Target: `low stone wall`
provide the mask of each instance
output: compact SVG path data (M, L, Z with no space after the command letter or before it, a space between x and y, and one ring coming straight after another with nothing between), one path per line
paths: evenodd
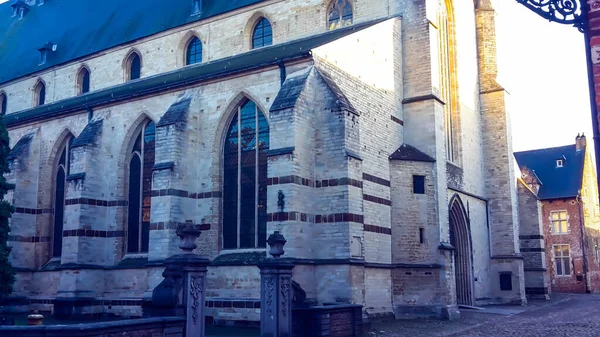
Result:
M0 336L5 337L112 337L116 336L123 337L143 337L147 336L158 337L184 337L185 318L173 317L157 318L137 319L106 322L78 324L70 325L26 326L0 326Z
M293 337L315 337L319 336L340 337L361 337L363 332L362 309L362 305L328 305L314 307L293 309L292 321L293 327Z

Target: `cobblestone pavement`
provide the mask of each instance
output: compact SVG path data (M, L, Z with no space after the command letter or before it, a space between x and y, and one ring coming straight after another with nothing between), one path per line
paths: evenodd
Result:
M388 337L395 336L418 337L484 337L496 336L507 337L541 337L600 336L600 295L560 295L553 295L553 300L546 302L534 302L524 308L524 312L511 316L482 313L475 311L463 311L461 320L455 321L423 320L399 321L394 321L374 325L372 330L365 335L369 337Z

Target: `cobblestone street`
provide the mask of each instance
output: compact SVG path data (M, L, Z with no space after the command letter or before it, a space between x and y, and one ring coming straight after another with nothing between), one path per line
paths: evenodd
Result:
M381 337L395 336L418 337L424 336L469 337L495 336L510 337L514 336L525 337L600 336L600 295L562 295L553 295L553 300L546 302L533 302L526 307L504 307L500 306L487 308L483 311L491 311L497 313L484 313L474 310L462 310L462 318L458 321L415 320L409 321L395 321L374 325L372 330L366 336ZM510 314L516 310L524 312L516 314Z

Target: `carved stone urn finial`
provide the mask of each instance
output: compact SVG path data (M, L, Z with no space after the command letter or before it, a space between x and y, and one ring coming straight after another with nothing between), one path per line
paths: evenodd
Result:
M191 223L186 223L184 224L179 224L177 227L176 234L180 237L181 241L179 247L181 249L186 253L190 253L197 248L196 239L201 235L200 225Z
M273 258L277 259L281 257L280 256L284 254L284 250L283 248L285 244L287 241L284 237L279 231L275 231L274 233L270 235L267 241L270 247L269 254L273 256Z

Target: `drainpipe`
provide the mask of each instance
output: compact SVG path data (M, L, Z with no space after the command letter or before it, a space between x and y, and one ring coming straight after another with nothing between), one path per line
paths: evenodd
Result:
M279 60L277 63L278 67L279 65L280 73L280 77L281 85L282 87L284 83L287 75L286 72L286 68L282 60Z
M585 285L585 293L591 293L589 286L588 279L588 270L586 250L585 240L584 219L583 204L581 200L581 195L580 192L576 199L579 206L580 217L579 215L580 223L581 245L583 260L583 277Z

